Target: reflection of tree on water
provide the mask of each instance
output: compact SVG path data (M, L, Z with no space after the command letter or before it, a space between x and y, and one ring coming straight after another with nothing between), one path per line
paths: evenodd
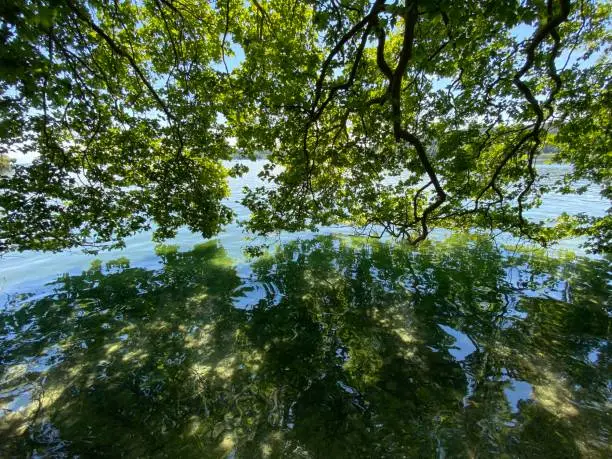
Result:
M602 261L563 263L539 257L506 257L487 242L460 239L424 248L417 253L383 244L365 245L328 237L285 245L276 254L254 262L252 278L242 282L223 250L210 243L185 253L162 250L160 271L129 268L125 262L93 267L81 275L60 277L46 297L14 298L0 316L2 356L1 406L10 408L0 420L5 453L36 451L135 456L222 457L233 452L235 456L334 457L468 456L575 457L580 455L605 456L609 421L606 417L608 364L607 264ZM235 309L238 297L252 297L249 309ZM251 286L260 285L266 294L258 300Z

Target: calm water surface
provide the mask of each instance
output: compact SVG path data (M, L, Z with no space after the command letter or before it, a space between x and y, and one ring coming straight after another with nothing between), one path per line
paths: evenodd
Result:
M294 458L501 457L610 457L610 335L612 278L609 260L564 256L551 257L532 251L503 249L489 239L457 235L416 249L388 242L374 243L337 234L284 236L269 254L256 260L245 259L243 233L233 225L217 239L203 243L198 236L184 232L170 245L154 248L147 233L131 239L125 250L92 257L75 251L58 254L24 253L0 259L0 457L285 457ZM580 197L550 196L533 217L542 218L563 210L604 212L607 206L593 190ZM241 185L255 182L255 172L235 183L233 200L239 199ZM576 241L566 241L565 247L576 248ZM245 211L234 203L238 215Z

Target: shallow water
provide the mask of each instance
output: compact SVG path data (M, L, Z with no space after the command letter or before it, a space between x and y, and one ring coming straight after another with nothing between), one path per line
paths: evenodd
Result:
M193 234L181 233L177 246L153 247L144 234L132 240L126 250L94 257L72 252L52 255L34 253L14 255L0 262L3 279L0 307L0 457L297 457L347 458L374 457L609 457L610 407L610 262L605 259L549 257L537 252L509 251L486 239L458 235L416 249L386 242L376 243L343 236L284 236L270 254L254 261L244 258L241 232L233 225L216 240L203 243ZM586 205L571 201L576 210Z

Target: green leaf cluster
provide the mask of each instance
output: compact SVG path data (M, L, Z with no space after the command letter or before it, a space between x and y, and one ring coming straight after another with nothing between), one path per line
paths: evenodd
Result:
M255 233L300 230L328 224L350 224L375 234L388 233L415 243L425 239L434 228L497 228L545 245L567 235L588 235L595 250L609 251L610 218L587 216L550 222L531 221L526 215L551 188L569 192L589 181L601 187L604 198L610 200L610 3L593 0L502 1L472 0L465 2L413 0L400 1L188 0L103 1L99 0L13 0L0 8L0 153L26 152L37 157L30 166L16 166L14 175L0 179L0 239L3 249L59 249L75 246L119 246L128 234L154 227L157 239L171 238L182 225L210 237L234 218L222 201L228 194L226 178L242 171L224 169L222 161L236 154L250 158L265 150L273 166L261 172L267 186L249 190L243 201L253 214L246 226ZM553 184L539 173L538 160L544 151L554 151L554 159L572 166L561 182Z

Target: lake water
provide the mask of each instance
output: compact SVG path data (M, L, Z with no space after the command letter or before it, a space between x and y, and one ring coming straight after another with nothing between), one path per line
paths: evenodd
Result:
M458 235L414 249L392 241L374 242L348 237L348 230L322 230L323 235L282 235L268 255L251 261L242 253L246 243L239 226L233 225L211 242L184 231L168 246L155 248L148 233L130 239L125 250L91 256L74 251L57 254L29 253L7 255L0 262L0 457L294 457L298 458L475 457L609 457L610 409L610 263L606 260L565 255L552 257L528 250L508 251L490 239ZM592 188L582 196L549 196L533 218L557 215L560 211L604 213L608 205ZM239 204L241 186L256 184L257 161L247 176L232 182L232 205L241 218L246 212ZM540 166L552 175L563 172L560 166ZM577 249L577 241L565 241L560 247Z

